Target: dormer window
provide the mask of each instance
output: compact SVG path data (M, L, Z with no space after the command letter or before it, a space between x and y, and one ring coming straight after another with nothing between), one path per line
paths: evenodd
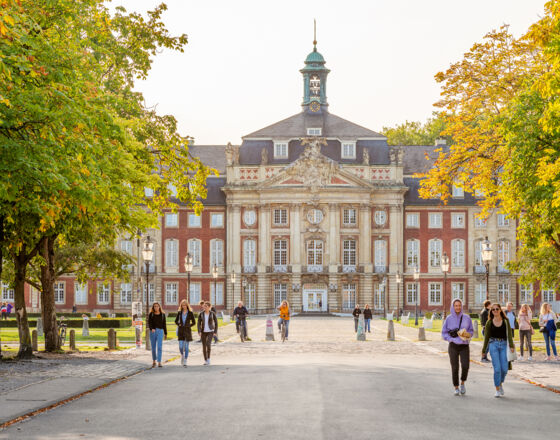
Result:
M322 134L322 129L320 128L307 128L307 135L310 136L321 136Z
M288 158L288 143L286 142L275 142L274 145L274 157L275 159L282 158Z
M355 159L356 157L356 143L354 142L342 142L341 145L341 158L344 159Z

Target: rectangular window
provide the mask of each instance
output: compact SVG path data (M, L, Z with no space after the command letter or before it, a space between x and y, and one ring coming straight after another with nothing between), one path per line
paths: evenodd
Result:
M194 213L189 213L188 218L188 226L191 227L201 227L201 216L198 215Z
M463 213L452 213L452 228L464 228L465 226L465 214Z
M416 283L407 283L406 288L406 298L407 304L412 305L413 305L417 304L418 298L418 284Z
M120 247L122 252L127 253L127 254L132 256L133 254L133 242L130 240L121 240ZM134 265L132 264L128 264L130 265L124 265L123 268L124 269L128 270L129 272L133 270L134 269Z
M465 263L465 244L464 240L457 239L452 241L452 267L463 267L464 269Z
M224 218L222 213L212 213L211 216L211 227L216 228L222 228L224 225Z
M482 245L481 246L482 241L477 239L474 243L474 250L475 258L474 262L475 266L479 267L483 267L484 265L483 263L481 251Z
M273 221L274 225L287 225L288 223L288 219L287 210L285 209L274 209L273 216Z
M525 303L531 305L533 304L533 285L531 284L525 285L521 284L520 287L520 300L522 304Z
M10 288L8 284L4 283L2 283L2 301L15 301L15 293L14 289Z
M150 305L154 303L155 301L155 287L154 283L149 283L149 295L148 302ZM145 303L146 299L146 285L144 282L143 287L143 300Z
M58 304L64 304L65 302L65 283L63 282L55 282L54 285L54 293L55 303Z
M477 228L486 228L487 224L487 223L486 219L480 218L477 213L474 216L474 227Z
M500 240L498 243L498 269L501 270L506 270L506 265L509 261L509 241L504 240Z
M120 301L121 305L124 304L131 304L132 300L132 284L130 283L121 283L120 290Z
M110 302L110 295L111 287L110 283L98 283L97 286L97 303L100 304L109 304Z
M377 310L382 310L384 309L385 301L385 283L383 282L381 283L375 283L374 286L374 309Z
M288 143L282 142L276 142L278 143L274 143L274 158L288 158Z
M166 213L165 216L165 226L168 227L177 227L178 225L178 213Z
M287 265L287 240L274 240L274 253L273 257L274 265L278 266Z
M307 128L307 135L310 136L321 136L322 133L322 129L320 128Z
M506 216L505 214L499 214L498 213L497 218L498 227L509 227L509 220Z
M374 266L385 269L387 262L386 253L387 255L386 246L386 240L375 240L374 245Z
M348 208L343 210L343 224L346 226L355 226L357 222L356 219L357 219L356 214L356 209L350 208Z
M178 267L178 241L172 239L166 241L166 267Z
M441 292L442 288L441 283L429 283L429 305L440 305L442 304L441 299Z
M201 241L196 239L191 239L188 243L188 251L192 257L193 267L200 267L201 263Z
M223 305L224 303L224 294L223 283L215 283L217 284L212 283L211 286L211 293L210 300L213 305Z
M307 245L307 264L313 266L318 266L323 264L323 242L320 240L310 240Z
M343 266L356 266L356 240L343 240Z
M463 198L464 196L464 192L463 188L453 185L452 190L452 197L455 198Z
M484 283L477 283L475 286L475 303L478 305L482 305L486 299L486 284Z
M465 301L465 284L463 283L459 283L453 282L455 283L451 283L452 296L451 300L458 299L460 299L463 303L464 305Z
M190 285L189 300L190 304L194 305L198 305L201 300L201 284L199 283L191 283Z
M342 304L343 309L354 309L356 302L356 285L352 283L353 284L343 284L342 291L342 296L343 306Z
M441 263L442 247L442 241L435 239L429 242L429 256L430 266L434 268L436 267L440 267Z
M429 228L442 228L442 213L429 213Z
M243 256L244 266L252 267L256 265L256 240L248 239L243 242L244 251Z
M352 142L343 142L342 144L342 148L341 155L342 159L354 159L356 156L356 143Z
M177 189L175 185L171 183L169 183L167 187L172 197L177 197Z
M174 283L166 283L165 286L165 304L177 304L178 302L178 283L172 282Z
M279 307L281 303L283 300L287 300L287 284L283 283L275 283L274 286L274 306L275 308Z
M154 194L153 189L146 187L145 186L144 191L145 197L150 198L152 198Z
M556 297L555 290L553 289L548 288L546 289L542 289L542 294L543 302L548 302L548 303L556 301L555 300L555 295Z
M498 302L503 306L507 304L510 300L510 287L508 283L498 283Z
M419 214L417 213L408 213L406 216L406 226L409 228L418 228L419 226Z
M215 265L219 267L223 266L223 257L224 253L223 248L223 241L221 240L212 240L211 243L211 258L210 262L211 266Z
M244 295L245 305L248 310L253 310L257 307L256 300L256 287L255 283L247 283L245 287Z
M411 268L419 267L419 240L407 240L407 266Z
M88 287L87 283L81 283L75 282L74 285L75 290L74 291L74 303L77 304L84 305L88 303Z

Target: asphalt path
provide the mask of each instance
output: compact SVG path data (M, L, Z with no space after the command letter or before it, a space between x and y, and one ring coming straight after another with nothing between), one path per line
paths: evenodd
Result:
M490 369L472 363L465 396L455 397L452 392L449 363L445 357L407 341L387 342L380 322L366 343L354 342L353 333L345 333L351 321L337 319L314 320L294 319L290 329L293 335L288 342L265 342L253 336L254 342L242 344L234 338L215 348L211 367L203 366L199 355L190 359L188 368L184 368L176 361L162 368L153 369L12 426L0 433L0 439L184 439L188 438L209 439L465 439L492 437L498 439L552 438L557 432L560 396L511 377L506 378L504 398L494 398Z

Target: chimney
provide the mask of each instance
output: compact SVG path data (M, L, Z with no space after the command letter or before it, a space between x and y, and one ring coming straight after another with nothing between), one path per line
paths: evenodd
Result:
M435 142L435 146L445 146L446 144L446 139L444 138L436 138Z

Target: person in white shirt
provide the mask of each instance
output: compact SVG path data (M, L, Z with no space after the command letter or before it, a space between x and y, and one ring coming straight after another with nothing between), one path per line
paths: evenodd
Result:
M203 353L205 361L203 365L210 365L211 344L213 336L217 334L218 323L216 315L211 309L211 304L209 301L205 301L203 305L203 310L198 317L198 333L201 338L203 347Z
M553 311L551 305L548 303L543 303L541 307L539 319L539 324L545 340L546 345L547 355L546 360L551 360L550 353L550 346L552 346L552 350L554 354L556 360L560 360L557 354L557 351L555 343L556 334L558 317Z

